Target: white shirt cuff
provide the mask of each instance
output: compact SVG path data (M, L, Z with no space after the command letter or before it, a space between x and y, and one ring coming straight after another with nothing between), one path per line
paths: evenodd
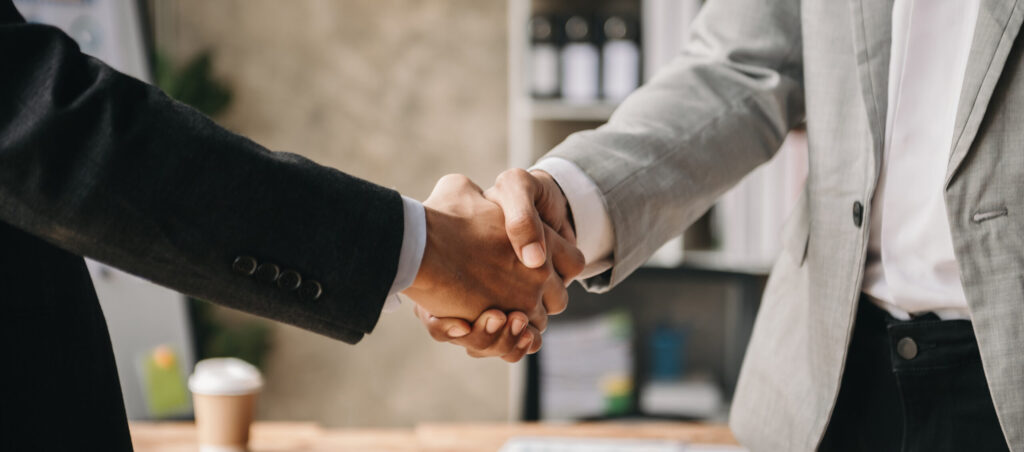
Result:
M551 175L559 185L566 197L573 215L578 248L584 255L586 266L577 279L585 279L598 275L611 268L615 239L611 219L604 202L604 197L597 185L581 168L571 161L556 157L549 157L538 162L529 170L542 170Z
M383 308L383 312L392 312L398 309L401 303L398 293L412 285L419 270L425 249L426 237L426 224L424 207L419 201L402 195L404 214L404 233L396 275Z

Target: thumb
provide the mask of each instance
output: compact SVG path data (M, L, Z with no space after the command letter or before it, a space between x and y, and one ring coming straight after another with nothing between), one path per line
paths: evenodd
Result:
M485 197L500 206L504 215L506 233L520 261L529 268L536 268L545 264L547 252L545 243L543 223L535 206L538 194L538 183L534 177L522 169L512 169L502 173L495 182L495 186L485 192Z

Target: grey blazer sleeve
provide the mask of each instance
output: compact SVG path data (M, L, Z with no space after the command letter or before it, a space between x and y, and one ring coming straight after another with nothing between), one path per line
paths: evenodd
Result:
M615 111L608 123L597 129L573 134L545 156L571 160L593 179L601 191L612 222L615 238L613 269L584 282L589 290L604 291L618 283L644 262L662 243L679 234L709 208L716 198L776 152L789 129L804 117L799 1L795 0L716 0L707 3L696 20L692 40L681 55L629 98Z
M157 89L113 70L97 60L80 53L75 43L56 28L22 22L12 11L0 16L0 123L0 220L74 253L91 257L187 294L288 323L352 343L374 328L396 271L403 233L403 208L399 194L292 154L272 152L245 138L226 131L192 109L170 99ZM232 268L239 255L295 271L304 281L319 281L323 294L314 301L273 282L263 281Z

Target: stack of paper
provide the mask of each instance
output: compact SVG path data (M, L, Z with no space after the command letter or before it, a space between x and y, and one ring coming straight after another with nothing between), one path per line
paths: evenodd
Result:
M641 392L640 407L642 412L652 415L685 417L690 418L711 419L723 416L726 408L722 392L718 385L707 378L693 378L680 381L654 381L644 386Z
M545 333L543 353L540 354L540 405L542 417L547 420L570 420L605 415L609 408L608 403L614 398L629 397L632 391L627 389L627 394L607 394L608 382L632 381L633 365L631 316L623 310L585 320L559 323Z

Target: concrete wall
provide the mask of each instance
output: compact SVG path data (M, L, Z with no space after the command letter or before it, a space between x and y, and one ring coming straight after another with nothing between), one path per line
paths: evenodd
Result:
M231 109L219 118L220 123L270 148L298 153L423 200L439 177L450 172L463 172L486 187L506 163L506 2L489 0L296 0L285 2L262 0L161 0L153 2L158 47L179 61L207 48L214 51L215 74L230 85L235 95ZM509 369L499 360L474 360L455 347L434 343L414 318L407 302L399 312L384 315L373 334L354 347L284 325L274 325L275 342L266 371L268 386L259 411L263 419L315 420L330 426L405 426L432 420L504 420L509 407Z

